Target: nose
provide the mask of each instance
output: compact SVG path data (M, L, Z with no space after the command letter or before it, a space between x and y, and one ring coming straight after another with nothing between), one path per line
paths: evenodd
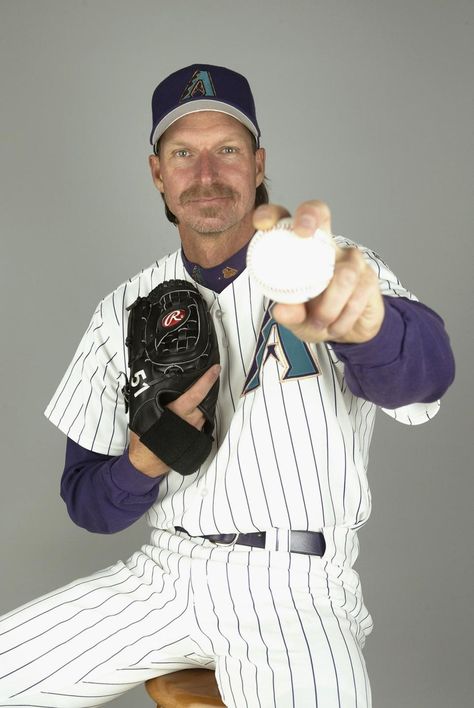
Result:
M197 177L202 184L212 184L215 180L217 176L217 165L212 155L208 151L204 151L200 154L196 163Z

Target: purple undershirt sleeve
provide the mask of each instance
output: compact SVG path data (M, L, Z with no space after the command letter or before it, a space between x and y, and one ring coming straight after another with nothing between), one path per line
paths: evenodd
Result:
M148 477L136 469L129 460L127 450L120 456L110 456L86 450L68 437L67 441L65 466L61 480L61 496L65 502L71 519L79 526L92 532L103 533L113 533L124 529L131 525L147 511L156 500L161 477L157 479Z
M340 360L344 361L346 382L351 392L382 407L391 409L417 402L432 402L438 400L452 383L455 372L454 358L443 320L433 311L421 303L403 298L384 296L385 308L385 317L380 331L371 341L361 344L330 344Z

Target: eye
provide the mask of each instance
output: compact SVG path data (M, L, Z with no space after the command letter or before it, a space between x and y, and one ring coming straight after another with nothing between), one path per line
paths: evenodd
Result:
M183 148L183 149L176 150L174 154L177 157L188 157L190 154L189 150Z
M237 152L238 152L237 148L232 146L224 146L221 151L225 154L233 154Z

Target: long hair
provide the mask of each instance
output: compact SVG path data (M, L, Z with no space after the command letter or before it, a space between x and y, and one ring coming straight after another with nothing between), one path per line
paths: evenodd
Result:
M269 196L267 186L268 179L265 176L264 179L260 185L256 188L255 201L254 207L256 208L261 205L269 203ZM168 207L163 193L160 193L164 203L166 216L170 222L177 226L178 220ZM252 141L252 148L255 155L257 148L257 142L255 136L249 131ZM160 147L160 139L154 147L154 154L158 156Z

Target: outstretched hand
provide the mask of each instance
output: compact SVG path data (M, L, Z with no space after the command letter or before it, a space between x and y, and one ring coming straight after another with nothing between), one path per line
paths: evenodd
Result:
M362 343L370 340L379 332L384 318L384 304L376 274L365 261L360 251L352 247L340 247L336 245L336 262L333 276L327 288L318 296L304 303L298 304L274 304L272 311L274 319L291 331L300 339L306 342L319 342L330 341L342 343ZM293 231L302 238L311 236L318 227L331 235L331 214L328 206L323 202L315 200L302 203L297 209L293 217ZM253 224L257 230L269 230L282 218L289 216L289 212L282 206L268 204L260 206L254 213Z

